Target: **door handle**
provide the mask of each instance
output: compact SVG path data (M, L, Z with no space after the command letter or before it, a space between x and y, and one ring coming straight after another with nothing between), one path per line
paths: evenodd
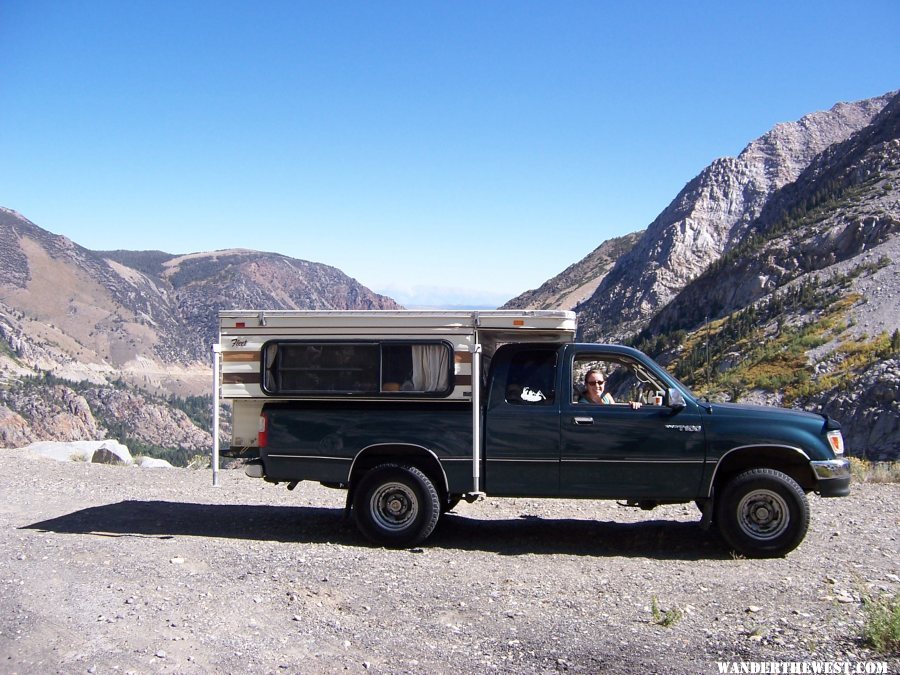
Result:
M577 416L573 418L576 425L592 425L594 421L593 417L583 417Z

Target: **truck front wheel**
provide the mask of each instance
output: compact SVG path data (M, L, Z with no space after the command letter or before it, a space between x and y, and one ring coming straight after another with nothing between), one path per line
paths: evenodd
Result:
M724 539L736 552L752 557L778 557L786 554L798 546L805 537L809 523L809 506L803 490L790 476L772 469L760 468L742 472L726 484L717 505L715 518Z
M438 493L430 479L416 467L404 465L385 464L372 469L363 476L355 490L353 508L357 526L366 537L377 544L390 547L406 547L418 544L429 536L437 524L441 509Z

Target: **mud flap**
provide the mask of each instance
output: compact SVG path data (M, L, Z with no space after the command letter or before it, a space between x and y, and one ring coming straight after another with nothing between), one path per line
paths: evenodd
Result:
M703 531L708 531L711 527L713 523L713 519L714 505L715 501L712 493L709 498L704 500L697 500L697 506L700 508L702 516L700 522L700 526Z

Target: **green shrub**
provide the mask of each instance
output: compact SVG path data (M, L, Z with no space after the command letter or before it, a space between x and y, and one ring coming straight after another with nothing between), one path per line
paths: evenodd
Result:
M862 600L866 617L863 633L864 640L878 652L884 654L893 654L900 653L900 596L883 596L876 599L867 596Z
M655 595L652 597L651 612L653 622L658 625L665 627L670 627L682 619L683 615L681 610L677 608L669 609L664 612L659 607L658 599Z

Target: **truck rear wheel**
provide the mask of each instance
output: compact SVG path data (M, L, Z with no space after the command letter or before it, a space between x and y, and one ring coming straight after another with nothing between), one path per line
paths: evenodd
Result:
M366 537L375 543L390 547L408 547L419 543L428 537L434 529L442 512L438 493L430 479L421 470L412 466L387 464L373 468L364 475L356 488L353 501L353 509L357 526Z
M803 490L790 476L772 469L759 468L743 472L726 484L718 502L715 516L722 536L735 551L750 557L781 557L797 547L805 537L809 523L809 506Z

